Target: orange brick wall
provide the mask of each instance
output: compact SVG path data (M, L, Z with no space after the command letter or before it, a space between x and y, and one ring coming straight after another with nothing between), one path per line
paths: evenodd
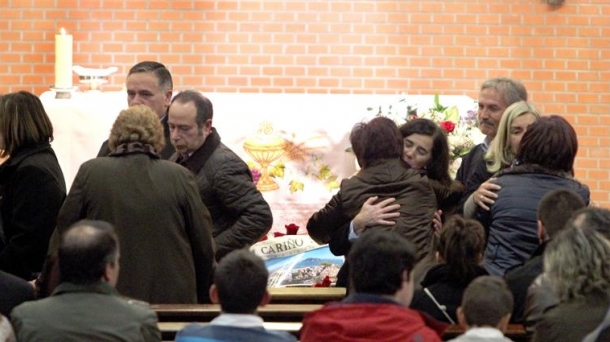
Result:
M522 80L530 92L532 101L548 114L564 114L577 128L581 146L577 163L577 176L591 187L594 201L610 208L610 2L606 0L569 0L560 8L549 7L543 0L424 0L367 1L319 0L248 1L126 0L0 0L0 93L26 89L40 94L53 84L54 36L63 26L74 36L74 63L89 67L117 66L120 70L103 89L120 90L126 72L132 64L145 59L159 60L169 67L175 78L176 89L195 88L205 91L227 92L364 93L464 94L476 98L478 85L485 79L496 76L508 76Z

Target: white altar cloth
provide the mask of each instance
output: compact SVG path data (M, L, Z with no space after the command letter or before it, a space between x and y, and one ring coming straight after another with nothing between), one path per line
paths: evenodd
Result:
M223 142L246 161L253 165L259 166L245 151L243 145L246 140L257 135L262 123L267 122L266 127L274 129L271 134L291 141L300 146L301 161L285 157L279 161L284 166L283 177L278 176L274 178L280 189L262 192L271 206L274 217L273 231L284 231L284 225L294 223L300 226L303 231L310 215L324 205L336 191L328 188L329 181L321 182L319 176L329 174L320 170L327 165L331 175L337 177L337 182L355 173L354 155L344 151L349 145L348 136L354 124L374 116L380 105L386 110L389 104L397 104L399 95L349 95L313 94L205 93L215 106L213 124L217 129ZM53 92L44 92L40 98L53 124L55 140L52 142L69 189L81 163L95 157L103 141L107 139L113 122L121 110L127 107L126 92L75 92L71 99L55 99ZM456 105L463 115L474 107L474 100L466 96L443 95L440 99L444 106ZM433 105L433 95L415 95L407 97L407 102L424 111ZM291 186L296 182L304 187L291 193ZM367 107L374 107L374 111L367 111Z

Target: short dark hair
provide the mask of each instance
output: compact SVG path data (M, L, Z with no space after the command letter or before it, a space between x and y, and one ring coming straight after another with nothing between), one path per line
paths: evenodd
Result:
M222 258L217 267L214 274L214 283L217 287L220 304L222 311L226 313L241 314L250 314L255 312L267 290L267 283L269 274L264 262L262 259L246 249L242 249L233 251Z
M173 91L173 83L171 74L169 70L161 63L153 61L143 61L134 65L129 71L127 76L138 73L147 73L149 72L154 74L158 81L158 88L163 91Z
M458 215L452 215L444 224L441 231L438 247L438 252L448 266L450 276L457 282L466 285L479 274L478 270L481 256L485 248L485 232L483 226L477 221L473 219L465 219Z
M566 226L566 224L576 211L586 206L580 195L571 190L563 189L558 189L547 193L540 201L538 206L537 213L539 219L544 226L544 229L549 238L553 237Z
M481 86L481 91L487 89L493 89L497 91L502 97L506 105L509 106L516 102L523 101L527 101L527 91L524 85L519 81L512 79L504 77L497 77L485 81Z
M199 128L203 127L206 121L213 118L213 106L211 101L206 97L199 92L194 90L186 90L180 92L172 99L171 103L178 102L182 104L193 102L196 108L196 121Z
M566 119L557 115L542 117L530 125L522 138L517 156L517 160L523 164L536 164L549 170L554 171L559 171L574 174L573 167L574 162L578 149L578 144L576 132Z
M352 286L357 293L365 293L383 295L393 295L401 288L403 279L402 274L406 271L408 277L415 266L417 254L415 246L400 234L393 232L372 230L362 234L353 245L348 255L348 260L350 267L350 274Z
M399 130L404 139L413 134L419 134L432 137L433 144L431 152L431 159L426 168L428 177L431 179L436 180L445 185L450 185L452 181L449 172L449 147L447 137L444 131L434 121L423 118L417 118L409 121L401 126Z
M574 212L568 223L572 228L587 228L592 229L598 232L608 239L610 240L610 210L605 208L597 207L584 207Z
M481 276L472 281L467 287L463 295L461 308L465 318L466 322L469 326L489 326L496 327L503 317L513 312L513 296L506 283L503 278L492 276Z
M4 149L0 153L0 157L4 157L13 154L15 150L23 146L31 146L51 142L53 139L53 126L39 98L35 95L26 91L18 91L20 92L11 93L0 96L0 146Z
M58 251L58 259L62 281L78 284L88 284L98 282L104 274L106 265L118 262L119 245L117 236L111 224L103 221L81 220L70 227L62 236Z
M365 168L377 165L386 159L400 158L402 154L403 144L403 138L394 121L385 117L376 117L368 122L356 124L352 130L349 138L352 148L361 167Z

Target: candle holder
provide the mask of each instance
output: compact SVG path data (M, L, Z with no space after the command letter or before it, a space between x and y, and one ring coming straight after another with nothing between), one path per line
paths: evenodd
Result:
M78 66L73 66L72 70L79 76L79 82L82 84L87 84L89 87L88 91L99 91L99 86L108 82L108 78L111 74L115 73L118 69L117 67L111 67L104 69L86 68L76 65Z
M60 88L51 86L50 89L51 91L55 92L55 98L58 99L69 99L72 97L72 93L77 90L77 87Z

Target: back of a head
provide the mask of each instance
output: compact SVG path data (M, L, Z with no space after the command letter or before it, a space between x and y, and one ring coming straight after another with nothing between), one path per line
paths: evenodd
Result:
M350 265L350 275L353 288L358 293L365 293L381 295L393 295L402 287L403 274L406 270L408 276L413 269L416 261L416 248L412 243L399 234L394 232L372 230L364 233L353 245L348 256L348 261Z
M530 125L527 131L522 138L517 156L517 158L520 164L536 164L549 170L559 172L564 172L573 174L573 165L578 149L578 144L576 132L569 122L559 115L544 116Z
M266 292L268 277L268 271L263 260L248 250L243 249L234 251L222 258L217 267L214 274L214 283L217 288L221 308L224 313L239 314L251 314L255 312L262 299Z
M368 122L356 124L352 130L350 137L350 142L359 164L363 168L370 167L378 164L387 159L398 159L402 154L403 138L394 121L384 117L376 117Z
M485 246L485 234L483 226L477 221L472 219L465 219L458 215L453 215L444 224L441 232L438 247L438 252L448 266L451 277L458 283L466 285L468 283L479 274L479 265Z
M553 238L560 231L566 227L566 224L576 211L586 206L580 195L571 190L563 189L558 189L548 193L543 197L539 203L537 211L538 218L542 223L549 238Z
M503 168L511 165L515 157L514 153L510 146L511 132L511 126L516 118L526 114L532 114L538 119L541 115L537 108L532 104L525 101L519 101L510 105L504 112L500 121L496 135L491 144L485 157L488 172L493 173L500 171Z
M153 61L144 61L136 64L130 69L127 76L138 73L153 73L158 81L158 87L163 91L169 91L173 90L173 83L171 74L167 68L161 63Z
M193 103L196 109L196 122L199 128L201 128L207 120L213 119L213 105L211 101L206 97L198 91L194 90L185 90L180 92L172 98L172 103L176 102L178 103L185 104L191 102Z
M568 225L572 228L587 228L592 229L598 232L608 239L610 240L610 210L605 208L597 207L585 207L575 212L569 221Z
M26 91L18 91L20 92L11 93L0 96L0 149L3 150L0 157L4 157L11 154L20 147L29 146L34 146L40 144L47 143L53 140L53 127L39 98L33 94Z
M62 281L78 284L89 284L99 282L103 275L106 265L118 262L118 257L119 249L118 238L111 224L103 221L90 221L84 220L76 223L67 230L62 236L58 251L58 259Z
M138 143L152 146L157 152L161 150L165 144L165 139L163 133L163 128L155 112L150 107L143 105L136 105L121 111L114 123L112 127L108 142L110 150L114 152L122 144Z
M513 309L513 296L506 283L503 278L492 276L481 276L472 281L468 286L463 294L461 307L467 324L470 326L487 326L496 327L504 316L512 313Z
M584 227L575 229L565 229L552 239L545 249L544 258L544 269L561 303L576 298L583 298L590 294L607 294L610 289L610 249L610 242L599 233L591 229Z
M497 91L502 97L507 106L509 106L516 102L521 101L527 101L527 91L524 85L519 81L504 77L498 77L487 80L483 83L480 90L493 89Z

